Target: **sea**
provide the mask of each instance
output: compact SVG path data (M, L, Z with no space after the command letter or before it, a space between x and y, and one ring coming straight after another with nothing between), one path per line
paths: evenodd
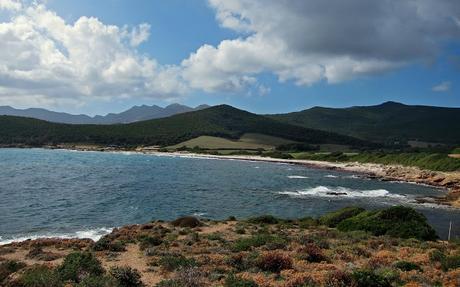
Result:
M283 218L316 217L346 206L359 206L369 209L376 209L399 205L410 206L423 213L442 239L447 237L449 225L452 221L451 238L460 238L460 211L449 207L430 203L418 203L417 198L443 195L447 191L431 187L408 183L383 181L367 178L359 174L280 163L223 159L177 155L144 154L131 152L88 152L64 150L0 148L0 245L16 241L46 237L77 238L90 238L95 240L108 233L114 228L128 224L145 223L152 220L171 220L180 216L191 215L209 219L223 219L232 216L242 219L258 215L269 214Z

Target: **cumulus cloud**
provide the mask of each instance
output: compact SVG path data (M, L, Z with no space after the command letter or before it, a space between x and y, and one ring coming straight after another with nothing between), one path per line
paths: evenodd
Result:
M451 88L451 82L447 81L444 81L439 84L434 86L433 85L432 91L437 92L446 92L450 90Z
M1 0L1 7L10 11L10 21L0 23L0 97L0 104L20 104L33 98L38 99L30 102L29 106L38 101L44 106L57 105L82 104L95 100L108 100L118 97L157 97L165 98L176 97L186 92L186 87L175 67L160 65L155 59L139 54L135 48L148 39L150 26L146 23L132 28L103 24L98 18L82 17L71 24L42 5L21 6L19 2Z
M357 0L346 1L338 0L327 1L319 0L209 0L209 4L216 12L216 18L221 26L241 33L241 38L222 41L217 47L204 45L183 62L184 76L194 87L201 87L208 91L232 89L239 89L247 83L244 79L254 79L257 74L263 72L270 72L276 74L281 82L292 81L299 85L309 85L323 80L333 84L358 77L382 73L418 61L431 61L438 52L440 43L446 40L458 39L460 35L458 20L460 13L460 2L456 1L421 0L403 1L383 0L379 1Z
M206 43L177 65L162 65L153 57L139 53L136 48L150 38L150 24L144 23L134 27L107 25L96 18L83 16L72 23L67 22L61 17L41 4L28 4L15 0L0 0L0 9L10 16L0 27L0 104L9 104L30 102L45 105L81 105L96 100L111 100L115 98L146 97L169 99L183 96L193 90L209 92L235 92L254 91L262 95L270 92L270 88L257 82L258 75L262 73L272 73L282 82L291 82L306 87L321 81L336 83L360 77L382 73L416 62L431 62L442 48L441 44L460 39L460 2L444 0L373 1L363 0L209 0L209 5L215 12L217 21L222 27L235 31L239 37L224 40L215 46Z

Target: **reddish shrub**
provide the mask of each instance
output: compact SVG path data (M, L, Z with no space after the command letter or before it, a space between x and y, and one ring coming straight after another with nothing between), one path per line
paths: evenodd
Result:
M293 264L292 259L288 256L278 252L267 252L260 257L258 263L258 267L265 271L269 271L271 272L278 273L282 270L287 269L291 269Z

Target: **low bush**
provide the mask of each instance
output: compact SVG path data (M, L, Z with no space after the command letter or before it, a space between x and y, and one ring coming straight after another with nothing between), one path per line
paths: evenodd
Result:
M57 254L50 252L45 251L39 246L35 246L31 248L26 256L28 258L43 261L52 261L57 259L61 257L59 254Z
M278 236L274 236L269 234L258 234L253 236L245 238L240 238L236 240L231 248L232 251L237 252L243 251L247 251L254 247L258 247L270 244L272 249L276 249L285 248L287 241L283 238Z
M13 286L30 287L60 287L65 286L63 282L56 272L43 265L37 265L24 271L19 277L13 284Z
M123 242L118 240L114 241L110 240L107 236L100 238L93 246L93 250L96 251L107 251L118 252L122 252L126 250L125 245Z
M224 287L258 287L258 286L254 281L246 279L241 278L236 276L232 274L230 274L226 279L224 283Z
M70 280L77 283L81 281L88 276L98 276L103 275L105 271L102 266L100 262L92 253L88 252L76 252L70 254L66 256L62 264L57 268L57 272L63 280Z
M242 271L246 271L256 266L257 264L258 257L258 253L254 252L249 254L245 253L241 252L243 253L238 253L232 255L226 259L226 263L240 272Z
M166 279L168 280L163 280L156 284L155 287L184 287L179 281L172 279Z
M250 218L247 220L249 223L258 224L276 224L283 221L271 215L262 215L260 216Z
M259 268L265 271L269 271L274 273L278 273L282 270L289 269L291 269L293 264L292 259L288 256L278 252L269 252L261 255L259 259L257 264Z
M450 256L446 256L441 262L442 269L445 271L452 269L460 268L460 255L454 255Z
M202 225L201 221L197 218L192 216L184 216L186 217L181 217L171 222L172 225L178 227L185 227L192 228L200 226L202 226Z
M142 235L137 238L137 239L139 243L139 248L142 250L144 250L148 248L161 245L163 242L163 241L160 237L156 236L144 235Z
M22 262L13 260L6 260L8 261L1 262L0 265L0 284L10 275L20 270L26 266L26 264Z
M197 267L185 267L179 269L176 274L175 279L180 285L180 286L189 287L199 287L203 286L203 272Z
M190 267L197 266L197 265L196 261L192 258L186 258L185 256L181 255L167 255L162 257L159 261L159 265L164 269L168 271L173 271L178 269L181 267Z
M109 272L111 276L115 279L117 285L115 286L124 287L141 287L145 286L141 280L141 274L135 269L125 266L127 267L112 267Z
M336 270L329 273L328 274L324 283L325 287L346 287L353 286L353 280L352 275L348 273L340 270Z
M108 276L87 276L79 283L74 287L112 287L117 286L117 282L112 277Z
M411 271L413 270L422 271L421 267L417 264L412 262L404 261L399 261L394 264L394 267L403 271Z
M323 261L327 261L327 257L324 254L321 248L314 244L308 244L300 250L299 255L300 258L308 261L309 262L314 262L318 263Z
M370 287L368 286L377 287L391 287L391 282L386 278L370 270L357 270L352 273L353 284L350 286L363 287Z
M320 217L319 220L320 223L329 227L335 227L340 223L346 219L353 217L365 211L365 209L364 208L356 207L346 207L339 210L332 212L326 214Z
M370 232L374 235L379 236L384 235L388 235L392 237L405 238L414 238L420 240L435 240L438 238L435 231L427 222L426 217L412 208L400 206L395 206L387 209L372 211L365 211L358 214L357 215L344 220L337 225L337 228L342 231L364 230Z
M431 262L442 262L446 257L446 255L441 251L437 249L436 249L429 253L429 258Z

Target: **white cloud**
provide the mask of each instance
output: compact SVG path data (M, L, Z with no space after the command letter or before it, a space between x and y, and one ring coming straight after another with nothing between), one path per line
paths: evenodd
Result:
M135 48L148 39L150 26L146 23L133 28L106 25L94 17L81 17L74 23L69 23L42 5L34 5L13 10L9 21L0 23L0 86L0 103L22 106L27 101L31 104L40 102L49 105L85 104L92 101L131 97L146 97L167 98L180 96L185 93L186 89L176 67L162 66L154 59L138 53ZM2 0L2 6L12 7L8 1ZM31 102L30 98L38 98Z
M279 82L292 81L298 85L310 85L323 80L332 84L360 77L386 72L417 61L428 62L434 58L442 41L460 38L457 20L460 13L460 2L431 0L403 1L384 0L380 1L356 0L349 1L335 0L330 1L316 0L209 0L209 4L216 12L216 18L221 26L241 33L242 38L222 41L218 46L204 45L183 62L184 77L195 88L201 88L207 91L223 90L244 88L247 84L244 79L248 77L252 79L249 84L254 84L257 74L264 72L270 72L278 76Z
M439 84L434 86L433 85L432 91L437 92L446 92L450 90L451 88L451 82L447 81L444 81Z
M308 86L321 81L336 83L360 77L386 72L417 61L430 62L438 53L440 43L460 38L460 2L444 0L377 1L359 0L209 0L209 5L215 10L218 23L223 27L235 31L240 37L223 40L216 46L204 44L178 65L161 65L154 58L139 53L136 48L150 38L150 25L145 22L135 27L108 25L93 17L81 17L73 23L68 22L42 5L10 0L0 0L0 8L10 15L9 20L0 24L0 104L42 103L42 105L83 105L96 100L110 101L115 98L144 97L171 99L183 96L193 90L209 92L238 92L253 91L259 94L269 93L271 89L257 82L258 74L269 73L276 75L280 82L292 82L297 85Z
M14 0L0 0L0 11L1 9L8 10L20 10L22 7L22 5L20 1Z

